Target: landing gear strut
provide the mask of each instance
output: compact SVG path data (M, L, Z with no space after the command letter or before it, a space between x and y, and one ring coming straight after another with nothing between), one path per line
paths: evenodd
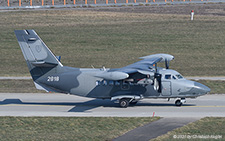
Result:
M132 105L135 105L139 100L143 99L143 97L141 94L140 96L134 95L119 95L121 96L116 96L111 98L111 101L118 100L119 102L120 107L125 108L126 108L130 105L128 104Z
M182 99L177 99L175 102L176 107L177 106L180 106L184 103L186 102L185 98L180 98Z
M130 105L136 105L138 101L132 101L131 100Z

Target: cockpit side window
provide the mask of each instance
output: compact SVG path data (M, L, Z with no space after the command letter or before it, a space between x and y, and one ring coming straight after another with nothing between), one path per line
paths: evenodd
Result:
M173 74L173 79L176 80L177 79Z
M183 79L183 76L179 74L175 76L179 79Z
M170 74L166 74L165 77L165 79L171 79L171 75Z

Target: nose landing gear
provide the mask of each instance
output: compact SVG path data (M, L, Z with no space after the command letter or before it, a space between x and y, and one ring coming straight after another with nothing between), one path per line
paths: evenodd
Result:
M177 106L180 106L184 103L186 102L185 98L180 98L182 99L177 99L175 102L176 107Z

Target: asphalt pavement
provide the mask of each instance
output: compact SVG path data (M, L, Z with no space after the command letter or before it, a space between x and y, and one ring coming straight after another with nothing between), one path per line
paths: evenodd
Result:
M120 108L118 103L115 103L109 100L105 100L88 98L72 95L53 93L0 93L0 116L69 116L83 116L88 117L92 116L97 117L111 117L109 116L118 117L147 117L151 116L170 117L197 117L199 118L209 116L225 117L225 94L206 95L199 97L196 99L185 99L188 101L180 107L174 106L175 99L171 99L169 102L167 99L146 99L139 101L136 105L125 108Z
M201 118L161 118L161 119L137 128L128 132L121 136L113 140L114 141L148 141L161 135L165 134L169 131L179 128L191 122L193 122L200 119Z
M42 117L46 116L69 117L148 117L157 116L164 117L159 120L146 125L135 129L113 140L118 141L126 140L133 141L146 141L155 138L168 132L172 130L183 126L191 122L193 122L203 117L208 117L212 116L219 117L225 117L225 94L206 95L199 97L196 99L187 99L187 103L180 107L176 107L174 104L174 100L167 101L166 99L145 99L141 101L134 106L130 106L127 108L120 108L118 103L114 103L109 100L103 100L88 98L80 97L72 95L65 94L51 93L0 93L0 116L21 116L25 117L36 116Z

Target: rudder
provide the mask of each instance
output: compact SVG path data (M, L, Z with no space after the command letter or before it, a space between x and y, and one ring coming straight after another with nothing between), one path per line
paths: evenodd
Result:
M34 30L15 30L15 33L19 44L22 51L24 57L27 63L29 70L34 81L38 78L46 73L52 69L56 67L61 67L63 66L58 60L55 56L40 38Z

